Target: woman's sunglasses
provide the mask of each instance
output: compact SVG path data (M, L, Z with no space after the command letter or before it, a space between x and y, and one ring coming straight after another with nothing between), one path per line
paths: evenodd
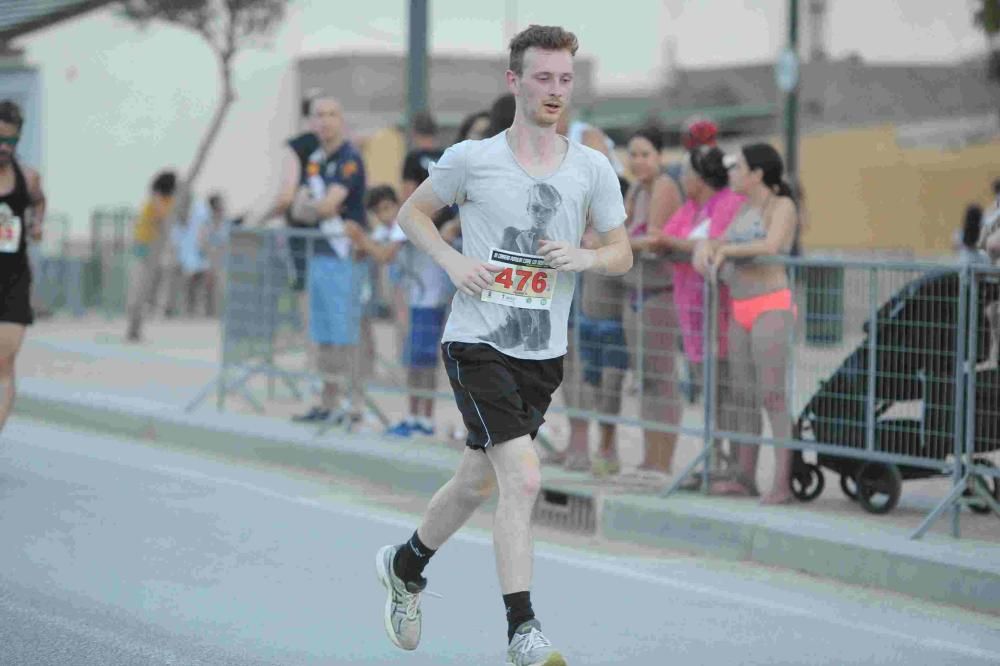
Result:
M19 141L19 134L18 136L8 137L0 137L0 145L6 145L15 146Z

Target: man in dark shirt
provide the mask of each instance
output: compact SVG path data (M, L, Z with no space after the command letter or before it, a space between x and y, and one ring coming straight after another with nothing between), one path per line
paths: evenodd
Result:
M447 303L452 293L447 275L430 257L412 245L406 245L397 265L402 269L406 295L409 302L407 340L404 357L408 368L407 383L411 389L430 391L436 390L440 354L439 347L446 318ZM414 115L411 124L412 149L405 157L402 170L403 198L408 198L417 187L427 179L431 168L443 153L437 142L437 127L431 115L425 111ZM387 433L400 437L408 437L414 434L434 435L434 399L410 394L410 416L389 429ZM454 212L445 207L433 218L438 226L451 219L457 214L457 206Z
M310 338L317 347L317 363L324 385L321 403L294 420L309 422L327 421L333 417L355 419L357 415L351 399L359 390L358 344L360 332L362 267L354 261L352 243L346 231L348 221L367 229L367 218L364 206L366 179L361 153L346 139L342 106L330 96L313 99L311 114L320 146L309 155L301 185L293 192L290 210L292 218L323 232L323 239L311 239L307 274Z
M296 189L305 182L308 162L310 157L321 145L311 118L311 108L316 94L302 98L302 115L305 120L305 131L287 140L284 149L282 172L282 188L276 201L265 215L264 221L283 212L287 225L292 228L302 228L310 226L293 216L291 203ZM303 292L305 288L307 265L307 252L306 241L301 237L289 237L289 248L295 272L293 289L298 292Z
M402 197L404 202L420 184L428 178L430 167L444 154L437 141L437 127L431 115L426 112L418 112L412 119L411 126L412 148L405 157L402 174Z

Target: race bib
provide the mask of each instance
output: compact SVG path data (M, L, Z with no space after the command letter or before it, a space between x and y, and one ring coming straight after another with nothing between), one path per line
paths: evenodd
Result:
M506 306L527 309L550 310L557 279L557 271L546 265L544 257L504 250L492 249L489 262L502 267L501 271L494 276L491 286L482 292L481 300Z
M0 208L0 253L15 253L19 250L23 229L21 218L14 215L12 211L7 204L3 204Z

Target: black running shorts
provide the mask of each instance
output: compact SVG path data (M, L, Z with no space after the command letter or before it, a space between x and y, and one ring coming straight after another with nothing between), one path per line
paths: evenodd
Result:
M0 277L0 323L13 323L27 326L33 323L33 313L31 305L31 288L32 282L30 270L19 270Z
M526 435L536 436L552 397L563 378L563 357L543 360L525 360L505 355L488 344L478 343L444 342L442 346L444 362L468 435L466 443L468 447L481 450Z

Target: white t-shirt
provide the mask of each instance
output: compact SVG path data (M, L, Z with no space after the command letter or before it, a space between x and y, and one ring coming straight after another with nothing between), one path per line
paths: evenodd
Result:
M626 215L618 179L608 160L598 152L569 140L565 159L556 171L543 179L530 176L518 163L508 143L506 131L486 140L461 142L449 148L430 172L431 186L444 204L458 203L462 225L464 255L505 265L505 270L496 276L502 286L505 279L508 293L488 292L493 301L456 292L443 341L490 344L506 355L532 360L555 358L566 354L568 317L576 281L572 275L555 273L537 258L541 239L566 241L579 247L589 213L592 225L601 234L623 225ZM521 289L521 296L513 296L511 289Z
M183 226L175 225L172 230L171 235L177 250L177 259L184 273L188 275L192 275L209 269L208 259L203 252L202 244L203 230L205 226L211 224L211 210L205 202L200 200L193 203L187 224Z

